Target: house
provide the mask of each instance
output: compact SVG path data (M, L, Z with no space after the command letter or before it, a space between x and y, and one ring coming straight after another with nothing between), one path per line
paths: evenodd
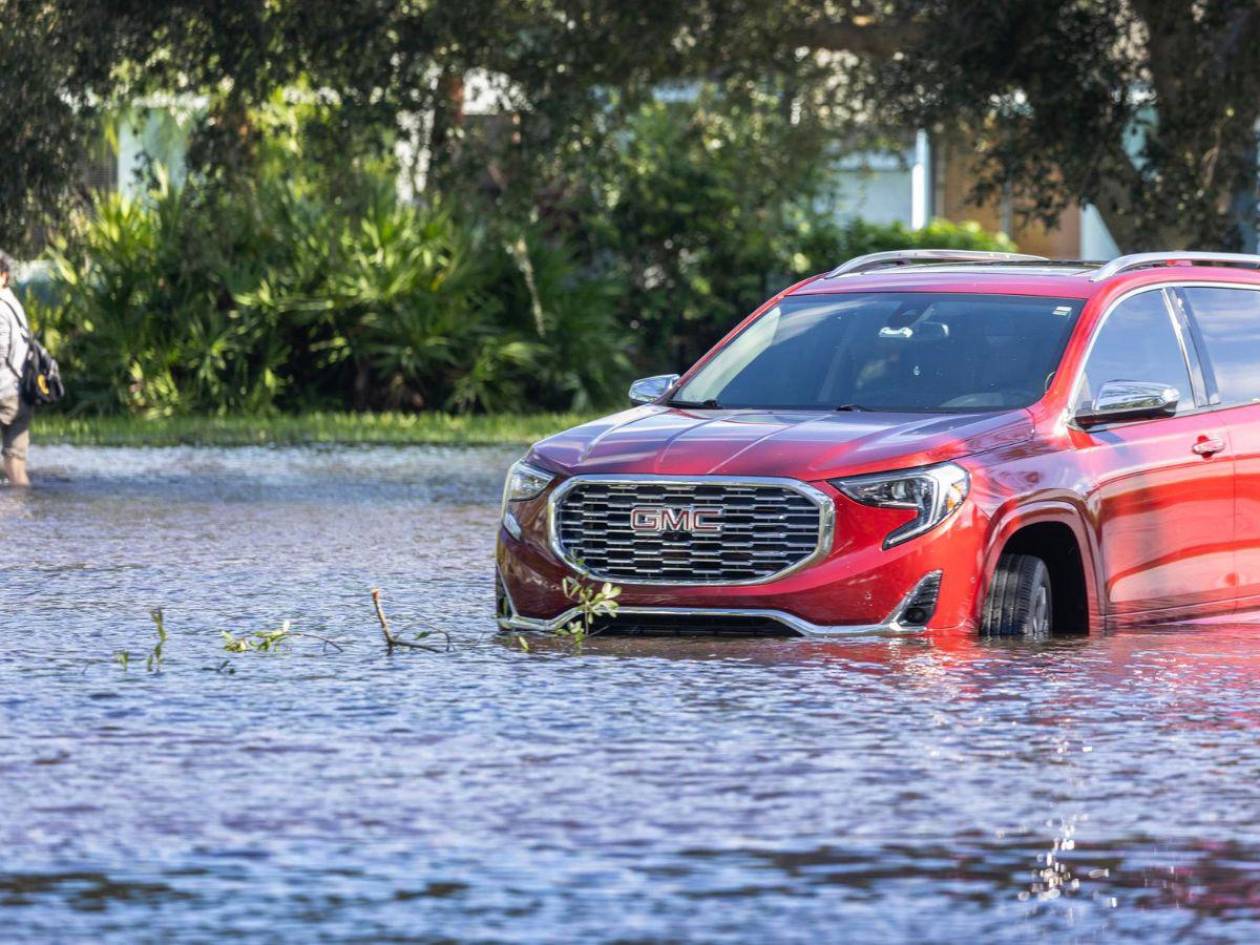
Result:
M1050 230L1037 222L1021 222L1010 197L980 207L969 200L975 177L971 152L958 144L936 139L921 129L903 151L860 152L843 157L837 165L838 198L837 214L882 223L899 222L911 228L919 228L935 217L957 222L973 219L986 229L1008 234L1023 251L1053 258L1110 259L1120 253L1097 209L1076 205L1063 214L1057 226Z

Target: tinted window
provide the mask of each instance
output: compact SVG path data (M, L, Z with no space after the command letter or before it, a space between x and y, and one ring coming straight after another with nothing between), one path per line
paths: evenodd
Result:
M1104 382L1122 380L1160 383L1177 388L1179 394L1178 413L1193 409L1194 403L1185 359L1171 321L1161 292L1153 291L1133 296L1112 310L1096 336L1085 370L1085 380L1075 405L1078 410L1090 404Z
M1239 289L1187 288L1182 291L1197 322L1215 375L1222 403L1234 404L1260 401L1260 292Z
M844 404L900 412L994 410L1028 405L1043 396L1082 303L1078 300L1015 296L927 293L871 293L789 297L742 332L677 393L675 402L700 403L713 400L723 407L828 409Z

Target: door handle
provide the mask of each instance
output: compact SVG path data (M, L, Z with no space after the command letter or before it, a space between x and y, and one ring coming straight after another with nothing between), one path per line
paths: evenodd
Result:
M1206 458L1224 450L1226 445L1223 439L1215 437L1202 436L1192 447L1193 452Z

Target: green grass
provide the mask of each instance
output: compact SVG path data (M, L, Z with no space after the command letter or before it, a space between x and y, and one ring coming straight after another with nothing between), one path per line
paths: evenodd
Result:
M466 445L525 445L593 418L585 414L516 414L458 416L438 413L402 414L313 413L300 415L265 417L191 417L145 418L131 416L75 418L54 414L36 414L31 433L35 442L106 446L152 446L197 445L220 446L324 444Z

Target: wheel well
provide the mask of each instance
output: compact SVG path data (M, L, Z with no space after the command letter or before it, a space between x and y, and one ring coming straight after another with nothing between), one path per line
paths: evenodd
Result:
M1053 597L1053 632L1057 634L1087 633L1089 628L1088 611L1088 595L1081 551L1074 532L1068 525L1056 522L1044 522L1026 526L1014 534L1003 547L1003 554L1027 554L1042 558L1049 572Z

